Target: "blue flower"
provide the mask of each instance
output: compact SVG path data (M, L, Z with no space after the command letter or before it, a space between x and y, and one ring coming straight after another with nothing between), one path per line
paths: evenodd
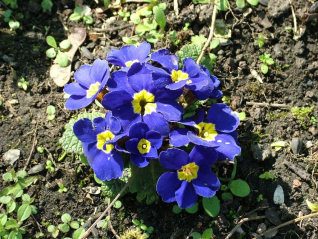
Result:
M146 123L140 122L132 125L129 131L129 136L131 139L125 143L127 149L131 154L130 159L136 166L141 167L146 167L149 163L150 159L154 159L158 158L157 150L161 147L162 143L162 137L158 132L154 131L150 131Z
M119 50L115 49L111 50L108 54L107 59L110 63L117 66L121 66L125 68L130 67L133 63L137 62L142 63L147 62L150 58L147 56L151 53L150 52L151 47L149 43L145 42L143 42L137 47L133 45L124 46Z
M172 148L165 151L160 154L159 161L164 168L175 171L173 172L167 172L161 175L157 183L157 191L164 201L169 203L176 201L181 208L185 208L193 206L196 202L198 198L198 195L208 198L213 197L220 186L220 182L216 175L211 171L211 165L215 163L217 159L217 152L212 148L208 148L200 146L195 146L189 155L183 150Z
M76 71L74 77L77 82L72 83L68 84L64 87L64 92L71 95L67 100L65 104L65 107L70 110L76 110L87 106L94 101L97 96L102 90L105 86L108 80L110 72L110 69L106 60L96 59L92 66L87 65L83 65L80 69Z
M162 68L154 67L150 65L147 65L149 69L153 71L153 80L156 87L161 88L166 88L171 90L175 90L183 88L184 86L192 91L196 91L207 85L210 79L200 67L194 60L193 58L187 58L183 60L183 68L179 71L178 61L178 57L172 54L166 49L163 49L156 52L151 55L151 59L157 63L161 64Z
M119 122L116 118L112 116L111 112L107 112L105 120L102 117L94 118L94 125L89 119L85 118L76 122L73 127L74 133L77 137L82 143L85 155L90 165L93 169L98 179L103 180L101 181L114 179L122 176L123 170L123 160L120 153L116 148L116 141L125 136L121 132L121 126Z
M145 122L151 130L157 131L163 136L168 136L170 129L168 122L180 122L183 111L182 107L175 100L181 95L182 91L171 91L167 89L157 89L153 83L151 71L146 68L145 64L135 63L131 67L128 72L120 71L113 74L107 87L112 91L105 95L102 104L107 110L112 110L114 117L118 118L121 122L124 132L127 133L131 125L138 122Z
M235 137L236 133L236 129L239 124L239 119L237 115L231 111L230 107L229 107L224 104L215 104L210 107L207 116L207 120L205 120L205 114L204 110L200 109L198 110L196 116L188 118L179 123L189 126L194 127L195 132L186 128L180 128L175 130L171 132L170 137L170 143L175 146L178 147L185 145L191 142L198 145L209 147L216 147L215 149L219 155L219 160L223 160L228 159L234 162L234 157L239 154L241 149L237 144Z

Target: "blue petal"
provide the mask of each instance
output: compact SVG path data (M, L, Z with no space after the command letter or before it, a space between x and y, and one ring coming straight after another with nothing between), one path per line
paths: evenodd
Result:
M172 83L166 86L167 89L172 90L179 90L184 86L186 85L187 81L188 80L184 80L174 83Z
M89 119L85 118L81 120L80 120L75 123L73 127L73 131L77 138L82 142L89 143L98 141L97 140L96 135L94 132L93 128L92 123Z
M140 168L146 167L149 163L149 159L148 159L145 157L139 154L140 155L132 154L131 153L130 158L131 162L135 165Z
M211 168L207 167L200 167L198 171L198 178L192 180L193 185L195 190L198 195L208 198L213 197L216 193L217 189L218 191L220 187L220 182L216 175L211 171Z
M146 137L146 134L149 130L149 128L146 123L142 122L140 122L131 126L129 132L129 137L134 138L136 138L141 139Z
M91 166L93 169L95 173L97 178L103 181L115 179L121 177L123 172L123 160L120 153L116 150L112 150L111 153L107 154L102 151L94 158L93 163Z
M178 90L170 90L166 88L160 89L159 89L155 87L150 91L153 95L155 95L156 100L167 99L175 100L179 98L183 92L183 90L182 89Z
M148 125L150 130L153 130L158 132L164 137L168 136L170 132L170 127L168 123L161 114L156 112L152 112L151 114L144 115L143 117L143 121Z
M191 161L196 163L197 165L202 166L210 166L216 162L218 158L218 155L215 149L216 148L200 146L196 145L192 150L189 155Z
M157 88L162 89L167 86L167 85L172 83L171 74L168 73L163 69L152 66L147 65L147 68L152 71L152 77L154 84Z
M201 88L200 90L194 91L193 92L195 96L198 100L205 100L210 97L210 96L212 93L214 89L214 87L212 81L210 80L207 85Z
M106 60L96 59L98 60L95 60L90 70L90 75L91 79L95 82L99 82L101 83L100 88L104 88L108 80L110 73L110 69Z
M94 165L93 164L93 161L97 154L100 153L101 149L100 151L96 146L96 142L92 142L94 143L82 143L84 154L87 159L90 166Z
M80 85L77 83L71 83L66 85L65 84L64 91L64 92L70 95L86 96L87 92L86 90L88 89L85 89Z
M187 58L183 60L183 64L184 66L183 71L187 73L189 76L189 78L195 77L197 74L203 72L200 67L194 60L193 58Z
M114 108L125 105L130 105L132 109L132 103L131 103L133 99L131 95L128 92L120 90L119 91L115 91L108 93L105 96L104 94L104 98L101 103L105 108L110 110L114 110Z
M165 100L163 99L159 101L161 102L157 102L157 106L156 111L162 114L167 121L176 122L180 121L182 117L183 112L183 108L175 101L167 99Z
M121 50L115 49L113 49L108 53L107 58L107 62L108 60L111 64L119 66L126 67L126 65L125 63L129 60L126 60L127 57L123 54ZM124 47L128 47L130 46L125 46L121 48L123 49Z
M132 88L137 92L139 92L143 90L150 91L154 88L154 84L153 84L151 72L144 64L136 63L134 64L133 64L129 70L127 75L128 77L128 81Z
M132 95L135 93L135 92L130 85L128 81L127 74L127 72L121 71L117 71L113 73L112 72L111 78L108 80L107 85L107 86L110 91L121 90L125 91Z
M202 73L200 73L194 78L189 78L190 81L191 79L191 83L187 83L186 86L186 88L191 89L189 90L196 91L202 89L203 87L208 85L210 79L209 78L209 77Z
M209 123L211 123L215 124L215 130L227 133L234 131L238 126L240 121L238 116L230 110L232 109L225 104L221 104L217 103L217 104L212 105L208 111L207 119Z
M121 131L121 125L118 119L112 116L111 118L110 116L109 122L107 124L107 129L111 131L112 133L117 134ZM111 113L110 114L111 116Z
M143 154L143 157L154 159L157 159L158 157L157 149L156 149L153 147L151 147L149 152L145 154Z
M184 151L180 149L174 148L170 148L166 151L162 151L159 156L159 161L164 168L172 170L178 170L182 168L182 166L186 165L190 162L188 154Z
M88 98L85 97L87 96L83 96L71 95L67 100L65 103L65 108L69 110L75 110L83 108L87 106L93 102L95 98L94 97Z
M215 139L219 147L215 148L215 149L218 153L218 161L222 161L228 159L231 161L234 161L235 156L240 154L241 150L241 148L236 144L235 140L231 135L225 134L218 134Z
M162 138L160 134L161 133L159 133L155 131L150 131L146 133L146 138L151 144L151 146L157 149L159 149L161 147L162 143Z
M106 126L106 122L104 118L100 117L96 117L98 118L94 118L94 120L93 120L96 133L97 134L105 131Z
M189 143L190 143L190 141L187 136L187 134L189 130L185 128L179 128L171 132L170 137L170 144L174 145L172 146L180 147L185 145Z
M162 49L158 51L153 53L151 56L151 60L152 60L160 64L164 67L163 68L167 69L171 72L173 70L178 70L178 58L177 56L170 53L169 50L165 49Z
M209 147L215 147L219 145L220 144L216 143L216 139L215 141L207 141L197 136L194 132L190 131L187 134L189 140L193 143L197 145L199 145Z
M200 123L203 122L204 122L205 115L205 111L202 109L198 109L195 115L191 117L185 119L180 122L181 124L190 126L194 127L195 125Z
M179 207L183 209L186 208L193 206L196 202L198 198L198 195L197 195L193 186L192 183L186 182L188 181L183 181L180 188L176 191L175 196L177 202Z
M142 121L141 115L139 114L135 114L133 111L132 105L123 105L125 106L116 107L112 112L114 117L115 117L120 120L121 125L124 133L127 135L131 126L132 125L134 124Z
M138 149L137 147L140 140L136 138L134 138L129 140L125 143L125 145L126 147L129 152L133 154L140 155L141 155L141 154Z
M182 183L183 182L179 180L178 177L177 173L173 172L167 172L160 176L160 177L158 180L156 188L157 189L157 193L161 196L163 201L169 203L176 201L175 194L175 193L180 187Z
M81 85L82 85L88 89L89 88L91 84L95 83L91 77L90 76L90 70L92 66L86 65L84 65L80 67L81 68L77 70L74 75L74 79Z

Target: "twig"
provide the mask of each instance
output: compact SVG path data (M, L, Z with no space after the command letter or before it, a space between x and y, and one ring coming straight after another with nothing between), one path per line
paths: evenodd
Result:
M306 172L303 170L299 168L298 168L292 163L285 160L282 162L289 168L293 171L302 179L306 181L311 181L311 175Z
M246 102L246 105L251 105L264 106L278 108L285 108L287 109L292 108L288 105L282 104L274 104L266 103L250 102Z
M111 223L111 219L110 221L109 219L108 224L112 232L115 236L117 239L121 239L119 235L118 237L118 235L114 229ZM108 212L108 215L110 219L111 208ZM108 198L108 207L110 204L110 198Z
M174 0L174 10L177 17L179 14L178 1L179 0Z
M225 239L229 239L242 224L248 221L255 220L263 219L267 217L265 216L255 216L257 217L245 218L244 218L238 222L238 223L230 232Z
M32 146L31 151L27 160L23 169L23 171L25 171L28 165L30 160L33 153L36 142L35 143L36 139L36 135L37 129L36 127L34 134L34 136Z
M226 0L228 5L228 8L233 16L236 20L238 23L239 21L239 20L235 15L232 10L232 9L228 0Z
M314 213L304 216L291 220L280 225L270 229L259 235L253 238L254 239L256 239L265 235L280 228L288 225L294 223L301 221L305 219L318 216L318 212Z
M297 22L294 10L292 3L292 0L289 0L289 4L290 2L292 12L294 24L294 31L296 35L297 33Z
M128 24L120 26L110 28L102 29L98 28L94 28L91 30L98 32L102 32L111 31L109 32L113 31L120 30L130 27L134 26L134 24Z
M191 235L193 231L193 227L186 238L186 239L190 239L189 238Z
M139 168L138 168L133 175L125 185L122 189L117 195L106 209L100 216L91 226L79 239L83 239L87 238L92 230L97 224L105 215L110 209L116 201L122 194L126 189L135 177L139 171L141 169Z
M42 232L41 226L36 219L32 213L31 215L35 221L40 231L41 234Z
M205 53L205 52L213 38L214 31L215 25L215 21L216 17L217 9L218 0L215 0L213 8L213 11L211 20L211 24L209 36L205 44L197 61L197 64L200 64L201 61Z

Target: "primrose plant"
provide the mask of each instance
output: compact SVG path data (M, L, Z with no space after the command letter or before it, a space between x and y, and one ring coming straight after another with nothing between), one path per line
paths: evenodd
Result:
M241 150L237 141L237 128L239 124L239 118L227 105L220 103L203 104L222 97L222 92L218 90L220 82L215 76L211 75L207 69L190 58L183 59L183 66L179 66L179 58L165 49L150 54L150 43L143 42L138 47L131 45L110 51L107 57L107 61L98 59L91 65L85 65L75 72L74 77L76 81L65 86L64 92L70 95L65 104L66 109L75 110L88 106L97 99L107 111L105 118L101 117L79 119L73 125L73 132L82 144L84 154L99 180L105 181L120 178L126 181L124 171L133 172L142 167L144 177L150 178L143 181L137 176L133 180L140 183L130 187L131 191L138 192L137 197L142 200L150 195L139 188L150 182L149 189L154 188L166 203L177 202L178 206L183 209L195 205L199 197L212 198L220 188L220 181L211 168L217 162L233 162L236 155L240 154ZM122 68L118 71L110 72L109 63ZM196 108L192 110L190 102L196 102ZM151 200L157 197L151 194Z

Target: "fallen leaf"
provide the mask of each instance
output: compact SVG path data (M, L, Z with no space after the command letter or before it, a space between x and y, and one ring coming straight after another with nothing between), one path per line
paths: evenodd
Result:
M69 80L71 76L71 65L74 56L79 47L84 41L86 37L86 28L75 28L72 32L68 37L68 39L71 43L71 47L69 51L65 52L68 58L70 63L67 67L62 67L55 63L51 66L50 71L50 77L51 77L57 86L63 87Z

